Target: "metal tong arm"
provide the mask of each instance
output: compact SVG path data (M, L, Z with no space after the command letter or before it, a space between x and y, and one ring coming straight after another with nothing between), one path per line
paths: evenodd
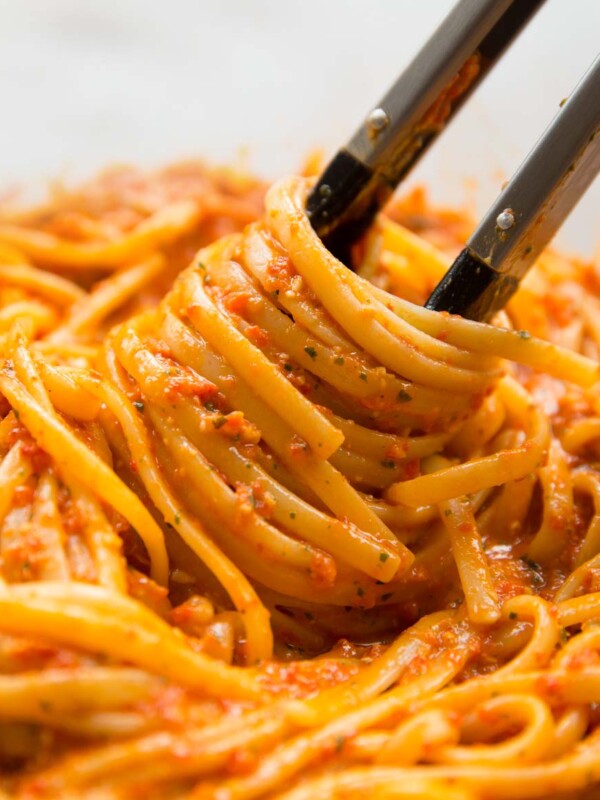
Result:
M486 321L503 306L518 287L519 282L600 171L600 55L561 108L540 139L486 214L457 259L427 301L427 308L458 314L471 319Z
M317 233L332 252L349 265L349 248L367 228L400 181L417 161L542 3L544 0L459 0L417 56L378 105L361 125L351 140L331 161L308 199L307 212Z

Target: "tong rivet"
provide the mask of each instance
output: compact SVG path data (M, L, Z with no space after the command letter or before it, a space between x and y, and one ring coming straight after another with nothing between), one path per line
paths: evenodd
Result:
M503 231L509 230L515 223L515 218L513 212L510 208L506 208L496 217L496 224L499 229Z
M375 136L389 124L390 120L383 108L378 107L371 112L367 120L370 133Z

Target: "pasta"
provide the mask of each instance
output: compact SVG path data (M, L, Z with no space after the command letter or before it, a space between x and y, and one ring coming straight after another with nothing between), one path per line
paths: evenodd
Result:
M600 783L600 532L599 265L546 252L493 326L423 309L423 302L469 234L468 214L431 208L420 191L394 202L354 251L356 273L348 270L323 248L303 211L311 177L285 178L270 189L243 173L188 162L153 174L118 168L75 192L58 189L49 205L26 212L2 211L0 223L0 796L26 798L239 800L345 798L482 800L595 797Z

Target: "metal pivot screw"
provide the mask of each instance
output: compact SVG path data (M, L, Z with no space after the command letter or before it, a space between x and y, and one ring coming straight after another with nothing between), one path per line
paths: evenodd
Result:
M496 224L499 229L503 231L506 231L513 227L515 223L515 219L513 211L509 208L502 211L496 218Z
M376 137L390 122L388 115L383 108L378 107L371 112L367 119L368 129L370 136Z

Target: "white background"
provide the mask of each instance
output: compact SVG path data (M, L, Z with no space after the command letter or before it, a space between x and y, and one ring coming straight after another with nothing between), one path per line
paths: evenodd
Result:
M57 175L74 180L116 160L152 165L198 154L217 161L232 160L244 145L250 166L270 178L295 169L312 147L321 146L329 155L350 136L360 119L388 87L452 5L452 0L0 0L0 191L18 183L30 189ZM461 203L473 190L467 179L477 179L476 197L481 209L495 197L503 178L509 176L600 48L600 0L547 0L546 5L411 178L411 182L428 180L437 198ZM600 238L600 181L596 182L562 234L561 244L588 253Z

